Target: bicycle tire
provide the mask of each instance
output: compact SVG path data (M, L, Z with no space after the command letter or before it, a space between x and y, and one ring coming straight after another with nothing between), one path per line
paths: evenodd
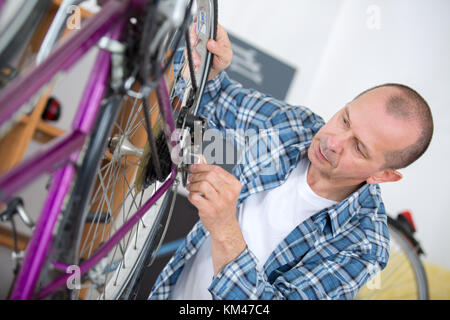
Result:
M362 288L355 298L361 300L429 300L429 295L428 284L426 274L420 256L420 249L410 240L411 235L407 234L403 229L399 227L394 219L388 217L388 226L391 244L390 247L390 257L387 266L378 275L378 288L367 285Z
M121 112L127 113L125 106L117 107L117 96L111 98L109 103L102 109L88 144L83 161L77 172L77 177L54 241L52 260L64 263L68 265L79 264L84 228L89 217L89 206L88 202L97 197L94 190L96 181L102 170L101 164L105 157L105 150L113 131L118 127L117 123L125 117ZM154 209L156 213L150 218L152 225L146 232L143 240L139 240L137 258L132 258L132 264L125 269L130 271L122 272L121 279L117 280L124 264L130 265L125 258L115 261L114 257L117 249L122 243L117 244L112 259L108 256L103 259L110 259L110 263L107 267L101 262L98 270L91 272L100 278L105 274L114 273L108 281L108 274L100 290L107 291L108 293L100 293L94 298L109 299L127 299L132 296L137 289L137 285L145 265L154 250L144 250L155 246L158 239L159 222L163 218L164 208L163 203L167 202L167 191L150 210ZM54 294L52 298L60 299L73 298L71 290L66 289ZM130 238L134 237L134 227L128 234L128 243L125 249L120 249L124 258L131 251ZM214 29L217 29L217 1L207 1L214 6ZM84 279L93 288L97 280L91 280L96 277L90 274ZM136 109L134 105L128 114L140 114L142 105ZM106 215L106 220L114 216L115 209L109 210L112 206L108 205L108 211L113 211ZM113 285L120 283L114 290L108 289L113 281L113 277L115 277ZM123 199L120 205L124 206L127 200ZM128 185L130 191L134 189L134 185ZM134 198L130 206L136 205ZM54 277L55 273L50 273L50 277ZM128 132L127 129L123 128L123 132ZM103 223L97 219L98 224ZM102 274L98 276L99 269ZM135 197L139 196L136 191ZM123 194L128 196L128 192ZM91 207L96 206L91 203ZM136 230L136 240L138 235ZM90 238L88 234L85 238Z

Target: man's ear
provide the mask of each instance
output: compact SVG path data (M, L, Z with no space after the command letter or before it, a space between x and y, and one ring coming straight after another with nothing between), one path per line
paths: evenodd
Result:
M394 169L384 169L367 178L366 181L369 184L374 184L386 182L393 182L401 180L403 176L400 172Z

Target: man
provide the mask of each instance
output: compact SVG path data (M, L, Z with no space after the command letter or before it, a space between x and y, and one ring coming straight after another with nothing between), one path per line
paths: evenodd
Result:
M366 90L342 108L325 124L321 118L306 107L294 107L253 90L244 89L237 83L229 79L224 70L231 61L231 47L225 30L220 26L217 41L209 40L208 49L215 55L213 66L200 113L222 131L228 129L255 130L276 129L281 142L277 156L284 160L277 170L269 174L263 170L271 160L271 153L256 161L247 160L237 165L231 174L217 166L204 163L190 166L189 200L198 210L200 219L158 278L149 299L351 299L370 278L386 266L389 255L389 238L386 215L378 184L401 180L402 174L397 170L407 166L423 154L431 141L434 126L430 110L424 99L409 87L398 84L388 84Z

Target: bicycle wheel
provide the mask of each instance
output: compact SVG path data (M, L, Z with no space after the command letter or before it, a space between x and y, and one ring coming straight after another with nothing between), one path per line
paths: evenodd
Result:
M152 156L148 141L143 100L135 96L126 96L121 99L114 95L103 108L83 154L83 160L78 170L76 180L56 236L50 260L72 265L90 258L98 247L109 239L154 193L164 180L147 179ZM169 199L166 192L109 254L82 278L80 290L64 290L52 298L67 298L82 299L128 299L135 290L143 270L160 240L167 218L163 216ZM152 133L155 138L160 162L170 169L171 164L164 135L162 131L163 121L158 109L156 94L152 92L149 98L149 110ZM200 1L203 6L208 5L208 12L216 12L216 1ZM170 74L174 70L170 68L168 78L173 81L173 87L177 86L178 81L176 75ZM208 13L208 21L217 25L217 15L210 17ZM52 270L49 277L57 276L58 271ZM203 59L203 65L208 61L206 55ZM194 16L191 23L197 21L198 17Z
M405 233L400 228L396 227L395 223L388 219L388 227L390 235L390 256L387 266L367 284L361 290L354 299L367 300L424 300L428 299L428 286L425 272L416 246L414 246Z

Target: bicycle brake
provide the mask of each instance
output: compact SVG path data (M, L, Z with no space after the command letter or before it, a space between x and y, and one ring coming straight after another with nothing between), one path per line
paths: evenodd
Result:
M206 121L202 118L198 116L190 114L188 108L182 108L177 123L177 127L181 128L180 137L181 135L181 140L179 144L181 148L183 162L180 165L180 171L182 178L182 183L185 187L187 183L187 177L189 170L188 168L189 164L200 163L202 154L202 140L206 125ZM194 132L194 135L190 134Z

